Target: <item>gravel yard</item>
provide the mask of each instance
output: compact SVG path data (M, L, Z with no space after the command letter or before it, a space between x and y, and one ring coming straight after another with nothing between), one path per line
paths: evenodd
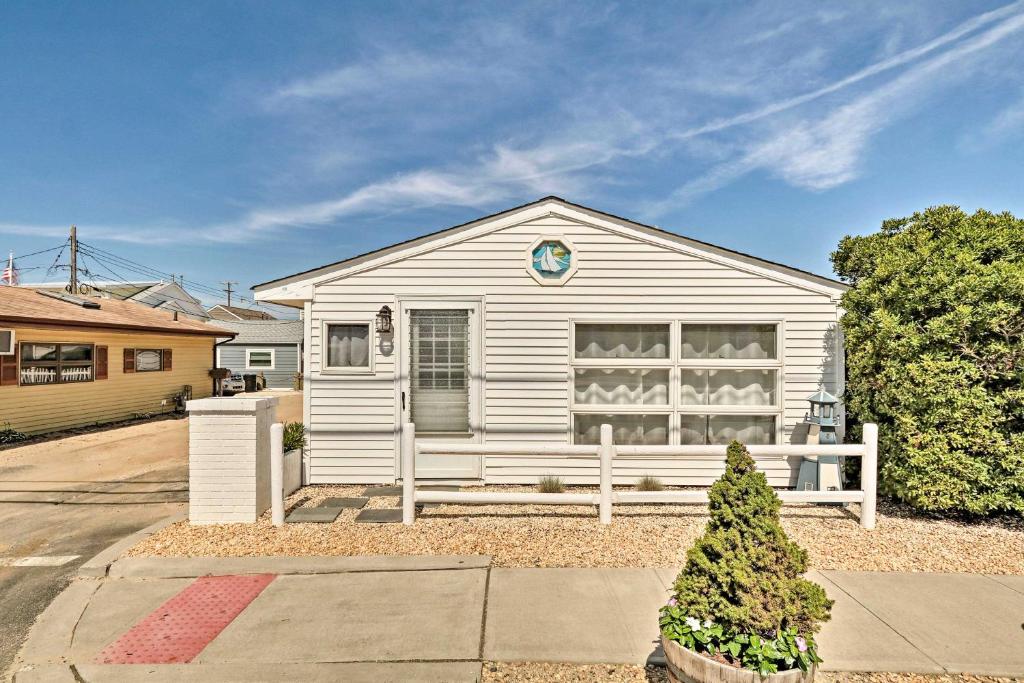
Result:
M706 523L706 507L693 505L617 506L611 526L601 526L592 507L444 505L422 511L413 527L396 524L354 524L356 510L345 509L333 524L289 524L277 529L269 523L269 512L254 524L193 526L185 522L174 524L144 540L128 552L133 556L190 556L468 554L490 554L496 567L659 567L680 565L688 548ZM896 506L880 503L877 528L870 532L859 528L856 507L783 506L781 521L789 534L809 551L812 567L820 569L969 572L1024 574L1024 520L1014 518L971 524L921 517ZM287 499L286 506L314 506L329 496L358 496L364 486L306 486ZM398 507L400 498L370 498L369 508ZM490 487L486 490L533 490L528 487Z
M583 665L533 662L484 662L482 683L545 683L549 682L574 683L667 683L668 679L664 668L656 667L597 665ZM815 676L816 683L1016 683L1024 679L1001 678L963 674L930 675L902 673L819 672Z

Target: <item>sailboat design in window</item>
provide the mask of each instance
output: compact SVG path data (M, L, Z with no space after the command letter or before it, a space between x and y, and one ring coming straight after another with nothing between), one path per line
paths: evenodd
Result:
M544 278L559 278L567 272L571 266L572 252L561 243L556 241L544 241L533 250L533 269Z

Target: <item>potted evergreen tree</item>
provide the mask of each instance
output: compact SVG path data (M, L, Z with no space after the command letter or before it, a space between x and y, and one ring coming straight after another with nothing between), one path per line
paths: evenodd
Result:
M671 679L675 682L718 681L733 683L777 681L810 683L819 662L813 635L829 617L832 604L820 586L801 577L807 567L807 553L787 537L779 521L780 501L744 445L735 440L728 448L726 472L709 490L710 519L704 532L688 552L687 562L674 583L672 597L660 613L661 638Z

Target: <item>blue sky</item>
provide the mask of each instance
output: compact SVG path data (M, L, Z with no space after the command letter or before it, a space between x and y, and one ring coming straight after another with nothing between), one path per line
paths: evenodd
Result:
M766 258L828 275L828 254L842 234L874 231L884 219L943 203L1024 214L1024 2L818 2L562 3L275 3L253 2L109 3L5 2L0 9L0 248L25 254L58 245L75 222L84 243L211 287L228 278L249 286L552 194ZM22 260L23 280L44 279L56 251ZM123 278L134 274L106 263Z

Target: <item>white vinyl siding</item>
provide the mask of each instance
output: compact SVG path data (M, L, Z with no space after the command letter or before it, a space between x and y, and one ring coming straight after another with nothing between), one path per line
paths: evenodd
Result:
M571 321L671 323L675 337L682 322L781 324L784 328L776 396L782 418L778 441L787 441L808 407L805 398L820 387L835 393L837 304L826 295L590 225L551 215L315 286L310 312L309 397L311 430L310 482L390 482L396 478L397 427L401 393L396 386L403 320L395 318L395 335L381 335L372 346L373 372L365 375L329 375L322 372L324 322L331 321L370 321L383 304L397 310L399 298L413 296L483 298L482 317L483 440L490 442L533 440L566 443L572 439L570 404L575 391ZM512 457L490 457L486 464L488 482L533 482L538 475L557 470L569 483L597 481L596 464L584 459L554 459L543 462ZM541 287L524 268L525 253L538 236L563 236L572 241L580 267L565 285ZM718 462L698 459L665 460L632 460L618 472L617 484L651 472L671 484L705 484L722 472ZM761 463L775 485L795 482L798 459L770 458ZM672 419L669 427L672 444L680 439L678 420ZM653 377L639 387L641 392L655 391ZM682 399L674 390L669 399L676 406Z

